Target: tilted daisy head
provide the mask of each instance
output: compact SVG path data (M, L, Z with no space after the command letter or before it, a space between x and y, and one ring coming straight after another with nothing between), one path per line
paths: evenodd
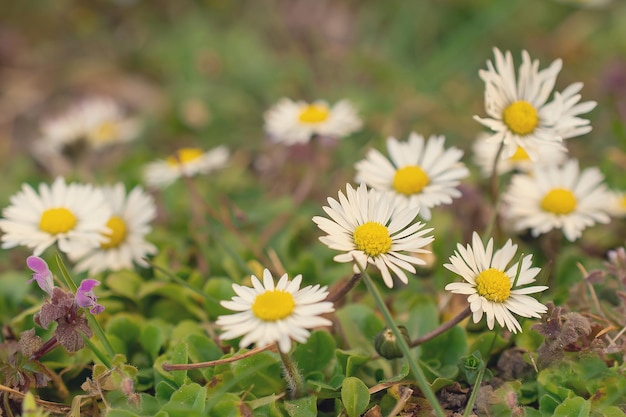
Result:
M221 301L222 306L237 313L218 317L217 324L225 331L219 336L223 340L228 340L243 336L240 342L240 347L245 347L251 344L261 347L277 343L281 352L288 353L291 348L291 339L303 344L307 340L310 334L309 329L322 326L330 326L332 321L319 316L334 311L333 303L324 301L328 294L327 287L321 287L317 285L300 288L303 276L299 275L289 282L287 273L283 275L275 285L273 275L265 268L262 283L256 276L252 275L252 288L233 283L233 289L236 294L230 301Z
M608 206L608 211L609 215L615 218L626 218L626 191L619 190L613 190L609 192L610 200Z
M443 265L449 270L461 276L466 282L449 284L444 288L453 293L467 295L474 323L478 323L485 314L489 329L493 329L496 320L501 326L514 333L522 330L520 325L513 313L523 317L532 317L539 318L541 314L547 312L547 307L528 295L546 290L547 286L526 286L534 282L541 269L537 267L531 267L532 255L524 256L520 267L519 260L515 259L517 248L509 239L501 249L493 251L493 239L490 239L485 248L478 234L474 231L471 246L464 247L459 243L454 255L450 257L450 263Z
M538 144L538 152L535 160L531 159L528 153L521 146L517 146L515 152L510 156L505 157L502 152L496 166L496 172L498 175L513 171L529 173L536 167L559 164L565 161L567 157L567 149L561 145L550 142ZM488 177L492 175L495 159L497 156L500 144L489 140L490 135L482 133L475 141L473 145L473 160L480 169L483 176Z
M540 153L539 147L542 142L560 143L565 139L588 133L591 129L589 121L578 116L592 110L597 103L591 101L579 103L581 97L578 93L582 88L582 83L574 83L560 93L556 91L552 101L548 102L562 65L561 59L556 60L547 68L540 71L538 60L532 61L527 51L522 51L522 59L517 78L512 57L509 51L504 54L498 49L494 47L495 65L490 61L487 62L487 70L480 70L479 74L485 83L485 111L489 117L483 118L477 116L473 118L494 132L489 140L498 143L504 142L503 154L505 158L514 155L518 147L522 147L534 161Z
M21 191L11 197L11 205L5 208L2 213L4 218L0 219L0 228L4 233L1 238L3 248L10 248L21 245L32 249L34 256L38 256L51 245L57 243L60 251L69 253L84 247L97 247L104 240L103 233L110 231L105 225L112 212L105 201L101 191L89 185L74 183L66 184L62 177L58 177L51 186L41 183L36 191L30 185L24 184Z
M507 219L517 231L529 229L534 237L554 229L561 229L568 240L573 241L580 237L584 229L596 223L608 223L610 218L607 213L610 194L604 182L604 177L596 167L580 171L578 161L571 159L561 166L549 166L535 169L532 175L522 174L515 175L503 196L504 203L502 210L503 218Z
M309 142L312 137L316 135L335 138L341 138L361 129L362 123L353 106L346 100L342 100L331 106L325 101L318 101L311 103L300 101L294 101L284 97L264 114L265 124L265 130L271 140L289 145Z
M181 177L186 176L191 177L200 174L205 174L223 168L227 163L229 156L229 150L224 146L223 145L206 152L198 148L184 148L180 149L164 160L158 160L150 163L145 166L143 173L144 180L148 186L156 188L165 188Z
M444 148L445 137L441 136L432 136L426 141L424 137L413 132L405 143L391 137L387 139L389 160L378 151L373 149L368 152L367 157L356 164L356 181L365 183L366 185L379 191L392 192L399 204L420 208L419 215L426 220L430 220L431 216L430 208L444 204L450 204L453 198L461 197L461 193L457 188L461 179L468 176L469 172L461 160L464 151L454 147Z
M86 145L94 149L98 149L114 144L126 142L133 140L139 135L140 129L139 119L127 117L121 106L114 99L103 97L92 97L75 102L63 113L53 118L49 118L42 123L41 128L42 135L39 141L39 145L56 152L67 151L68 147L80 145Z
M425 247L434 240L434 236L424 236L434 229L423 229L424 224L420 222L413 223L419 211L419 207L399 207L394 196L388 193L382 193L372 189L368 191L364 183L355 191L351 185L347 183L345 195L339 190L339 200L328 198L329 205L322 208L331 219L317 216L312 219L328 235L320 237L320 241L332 249L347 252L333 257L336 262L356 262L364 268L370 263L380 270L384 283L390 288L394 287L391 272L404 283L409 283L405 270L415 274L415 265L425 265L425 261L415 256L416 253L430 253ZM361 271L356 263L353 268L355 273Z
M145 237L151 230L150 222L156 217L156 210L153 198L140 187L136 187L127 194L124 184L119 183L113 186L106 186L101 188L111 212L106 224L109 231L102 234L104 239L98 247L92 248L86 247L67 254L71 260L77 263L75 268L78 272L88 270L90 274L95 274L105 270L115 271L133 267L133 263L143 266L148 266L144 258L157 252L157 248L152 244L146 241Z

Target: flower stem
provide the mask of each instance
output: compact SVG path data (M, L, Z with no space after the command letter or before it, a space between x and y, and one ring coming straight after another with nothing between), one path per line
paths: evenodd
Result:
M91 313L87 312L85 314L91 328L102 344L105 349L107 354L110 358L114 357L116 353L106 335L103 329L95 317Z
M94 345L94 344L88 337L81 333L81 336L86 345L95 355L107 368L111 369L111 362L107 356Z
M486 361L484 361L483 365L477 375L475 383L473 387L472 392L468 401L465 408L464 412L463 417L468 417L471 415L478 392L483 379L486 368Z
M303 381L302 377L297 367L291 359L289 355L284 353L278 349L283 365L284 374L287 384L288 389L292 398L295 399L299 398L304 392Z
M448 330L463 320L471 315L471 311L469 305L460 313L452 319L442 324L434 330L422 336L411 341L410 346L411 348L415 347L432 339Z
M32 354L31 359L36 360L37 360L51 351L56 348L59 344L58 339L54 336L46 342L36 351Z
M349 281L344 284L341 288L327 297L327 301L330 301L334 303L339 300L343 298L359 281L361 277L361 273L356 273L351 277Z
M400 331L396 325L379 292L371 278L359 263L355 261L361 271L363 280L374 300L377 306L383 315L388 326L394 334L400 348L408 362L410 368L416 380L418 386L433 408L438 417L446 416L434 393L430 387L422 370L418 364L412 359L410 349L403 337Z

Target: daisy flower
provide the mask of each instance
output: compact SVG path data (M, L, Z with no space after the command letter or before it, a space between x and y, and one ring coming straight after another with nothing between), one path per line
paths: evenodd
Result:
M329 206L322 208L331 219L317 216L312 219L328 235L320 237L320 241L332 249L347 252L334 256L336 262L355 262L354 272L359 273L359 265L364 268L370 263L380 270L384 282L389 288L393 288L393 280L390 271L406 284L408 279L403 269L415 274L415 265L425 265L426 261L415 256L416 253L429 254L430 250L422 249L435 240L433 236L424 237L433 228L423 229L424 224L420 222L412 223L418 214L419 207L399 207L392 195L374 190L368 190L365 184L361 184L356 191L347 183L345 195L339 190L339 201L328 197Z
M153 199L140 187L136 187L127 194L123 184L119 183L114 186L109 186L101 188L111 212L106 224L110 231L102 234L104 239L97 248L84 248L68 253L69 258L74 262L78 262L74 268L78 271L88 270L90 274L95 274L108 269L114 271L126 268L132 268L134 263L144 267L148 265L143 258L149 255L153 255L157 252L157 248L145 240L145 236L151 231L150 222L156 217L156 209Z
M37 192L31 186L24 184L21 191L10 198L11 205L5 208L2 213L3 217L0 221L0 228L4 233L1 238L3 248L11 248L22 245L32 249L35 257L56 242L60 251L68 253L84 247L95 247L104 241L103 233L110 231L105 224L110 215L110 209L104 199L102 192L89 185L73 183L67 184L62 177L58 177L52 185L40 184Z
M462 277L466 282L448 284L445 289L456 294L469 295L468 300L473 316L473 322L478 323L484 314L487 318L488 329L493 329L496 320L501 327L506 326L508 330L514 333L523 329L512 313L525 317L531 317L540 318L540 314L547 312L547 307L528 295L546 290L548 286L525 286L534 282L541 269L537 267L531 267L532 255L524 256L520 267L518 260L511 265L516 255L517 247L509 239L501 249L493 252L493 239L490 239L485 248L477 233L474 231L471 246L464 247L459 243L454 255L450 257L450 263L444 264L445 268Z
M233 289L236 294L230 301L221 301L222 306L237 313L218 317L217 324L226 331L219 336L223 340L228 340L243 336L239 344L242 348L254 343L258 347L270 345L277 342L281 352L288 353L291 348L291 339L304 344L310 334L307 329L331 325L333 322L318 316L334 311L333 303L324 301L328 294L327 287L322 287L318 285L301 288L302 276L298 275L290 282L286 273L281 277L275 286L273 275L266 268L263 272L263 284L256 276L252 275L252 288L233 283Z
M293 101L284 97L264 114L265 130L271 140L289 145L308 142L315 135L339 138L350 134L360 129L363 124L353 106L346 100L340 101L331 107L326 101L317 101L309 104L303 101Z
M604 177L597 168L590 168L580 171L578 161L570 160L561 166L552 166L535 169L532 175L520 174L513 176L510 186L503 195L503 217L511 222L514 229L518 231L529 228L534 237L556 228L562 229L565 236L571 242L580 237L585 228L596 223L608 223L610 219L607 213L607 201L611 201L609 192L604 182Z
M485 109L488 117L484 118L474 116L475 120L491 129L494 133L489 140L498 143L504 142L503 157L512 157L520 146L528 153L533 160L539 156L541 143L550 143L557 146L561 145L563 140L590 132L589 120L577 117L592 110L597 103L590 101L579 103L581 97L578 93L582 88L582 83L575 83L569 86L561 93L556 92L552 101L548 100L562 66L561 60L556 60L547 68L539 71L539 61L532 61L527 51L522 51L522 60L517 79L511 53L507 51L505 55L494 47L495 68L491 61L486 62L488 69L478 71L486 85L485 94Z
M392 192L399 205L407 205L420 208L420 216L427 221L431 219L431 208L443 204L450 204L453 198L460 197L461 193L457 188L461 179L468 176L469 172L461 160L464 151L454 147L444 148L445 137L441 136L432 136L425 142L424 137L415 133L411 133L407 142L400 142L393 137L387 138L387 147L390 157L390 161L378 151L374 149L370 150L364 160L359 161L356 165L356 181L361 182L379 191Z
M77 102L59 116L44 121L41 126L42 136L37 143L45 148L58 153L71 146L75 146L83 141L90 147L94 149L99 149L109 145L131 141L139 135L140 125L137 119L127 117L118 103L110 98L94 97Z
M212 150L206 152L198 148L184 148L180 149L164 160L160 160L150 163L145 167L143 172L144 180L148 186L158 188L165 188L182 176L194 176L200 174L206 174L210 172L224 167L228 161L229 153L226 147L220 146Z
M563 163L567 156L567 150L563 147L550 144L540 145L536 160L532 160L526 151L522 147L518 146L514 153L508 157L503 157L502 152L496 167L496 172L499 175L512 171L517 171L529 173L537 166L555 165ZM487 140L488 134L481 134L476 140L473 145L473 159L475 163L481 170L483 176L488 177L492 175L494 160L496 158L500 144Z

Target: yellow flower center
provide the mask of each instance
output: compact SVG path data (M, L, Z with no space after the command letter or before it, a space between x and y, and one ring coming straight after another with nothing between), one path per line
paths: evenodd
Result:
M169 165L174 166L183 165L199 158L204 154L203 150L198 148L182 148L174 153L171 157L170 155L166 160Z
M119 137L119 125L112 121L107 121L102 123L96 128L90 132L89 137L92 142L101 143L106 143L111 142L115 140Z
M291 315L295 307L295 302L291 293L280 290L273 290L271 291L267 291L261 294L257 295L251 309L256 317L264 321L278 321Z
M388 251L391 246L392 242L388 229L380 223L374 222L368 222L357 227L354 231L353 236L354 242L357 248L369 256L373 257Z
M510 161L515 162L521 162L530 160L529 156L525 150L522 147L518 146L515 152L509 159Z
M538 124L539 120L537 111L528 101L520 100L509 105L503 112L503 121L510 130L516 134L523 136L532 133Z
M429 176L418 166L406 166L398 169L396 172L393 179L393 188L399 193L407 195L415 194L421 192L423 188L429 184Z
M556 214L568 214L575 210L577 203L576 197L574 195L570 190L562 188L556 188L549 191L543 198L541 202L541 208L546 211Z
M55 235L61 233L65 233L73 229L78 221L76 217L68 208L51 208L46 210L42 213L39 225L40 230Z
M492 302L500 303L505 301L509 298L510 294L511 285L509 277L504 272L494 268L490 268L481 272L476 278L476 289L479 295L480 295Z
M312 104L307 106L302 109L299 115L299 121L303 123L315 124L323 122L327 120L330 114L330 112L327 106L318 104Z
M126 237L127 231L126 225L123 219L117 216L112 216L108 221L106 225L110 230L111 228L111 233L103 233L104 237L108 237L108 241L104 243L101 243L100 247L103 249L109 249L117 247L124 241Z

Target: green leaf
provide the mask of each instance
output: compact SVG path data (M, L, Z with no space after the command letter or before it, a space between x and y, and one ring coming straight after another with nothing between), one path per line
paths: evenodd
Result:
M170 352L171 364L188 364L188 347L186 343L182 342L173 347ZM187 378L187 370L177 370L175 371L171 371L171 373L175 382L178 386L182 386L185 382Z
M323 371L330 363L333 358L336 345L334 338L328 332L319 330L312 333L306 343L298 345L294 350L292 357L303 375L307 375L312 372Z
M341 397L343 405L349 417L359 417L366 409L370 400L370 395L367 387L360 379L353 377L346 377L343 382L341 392Z
M368 353L375 354L373 342L378 332L384 328L384 324L371 308L367 306L358 304L350 304L337 311L336 314L343 330L343 335L347 341L349 346L355 349L360 349Z
M142 317L123 314L118 314L109 320L106 327L107 333L115 336L124 341L127 346L132 344L141 334Z
M284 403L285 410L290 417L317 417L317 402L315 396L309 396L307 397L301 398L294 400L286 400Z
M436 360L439 364L439 368L449 365L456 365L461 358L468 353L467 339L465 330L458 326L454 326L443 334L421 345L422 350L420 357L424 360L428 359L429 364L432 360Z
M338 362L345 376L353 376L364 364L368 363L371 359L369 355L364 355L360 353L352 351L346 351L338 349L335 352Z
M258 397L270 395L274 393L283 391L286 387L282 376L280 363L276 356L268 352L262 352L241 360L232 363L231 367L234 378L234 382L243 390L249 391Z
M479 351L483 358L490 358L492 354L500 351L507 346L509 342L507 341L498 334L498 332L493 331L481 334L469 347L468 352L473 352L477 350ZM494 342L494 337L496 338Z
M212 278L207 281L206 285L203 290L205 297L204 305L205 309L209 315L210 319L215 319L221 315L232 313L231 311L221 306L220 301L230 299L234 294L232 287L232 281L225 278Z
M136 301L140 299L138 296L139 290L144 283L140 276L133 272L125 270L112 273L107 277L106 282L107 287L115 294Z
M178 411L176 412L185 411L194 411L202 414L205 410L205 405L207 397L206 388L196 383L191 383L189 384L183 385L171 395L169 402L163 406L162 410L169 412Z
M556 408L553 415L555 417L588 417L590 413L591 405L589 401L584 399L580 397L576 397L567 399Z
M149 354L151 359L154 360L167 339L167 335L165 329L165 323L150 322L144 325L141 331L141 335L139 340L144 350Z

